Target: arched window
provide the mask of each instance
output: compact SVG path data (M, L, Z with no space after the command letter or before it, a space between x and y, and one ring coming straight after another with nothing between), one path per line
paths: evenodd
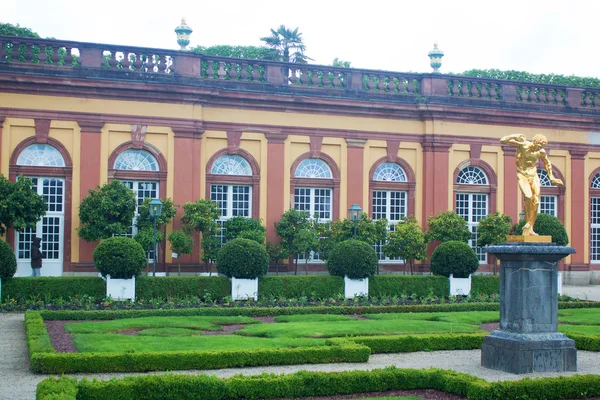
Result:
M484 171L477 167L472 166L468 166L460 171L457 178L456 182L457 184L478 185L487 185L488 181L487 177Z
M24 166L56 167L65 167L65 162L61 153L53 146L46 144L32 144L24 149L19 155L17 161L17 165Z
M53 276L61 276L64 270L65 254L65 242L70 239L70 223L66 225L65 218L70 207L67 194L70 189L71 169L67 168L67 163L61 151L51 144L45 143L32 143L20 150L15 150L15 165L11 167L11 175L23 175L31 180L33 190L43 197L47 206L46 213L35 226L16 233L15 238L15 252L17 257L18 267L17 276L28 276L30 273L31 243L36 236L42 238L41 249L44 261L44 275ZM57 141L51 140L53 144L60 145Z
M296 187L294 194L294 208L298 210L308 211L311 217L316 217L323 221L328 221L332 219L332 210L333 206L332 199L332 192L333 188L311 187ZM302 161L297 167L294 173L294 178L319 179L332 179L332 174L331 169L322 159L309 158Z
M551 183L550 179L546 170L542 168L538 168L537 172L540 180L540 184L541 188L540 193L540 199L538 207L538 213L544 213L552 215L558 218L557 207L558 196L550 194L543 194L547 192L544 188L553 188L557 187Z
M309 158L301 162L296 169L294 176L297 178L330 179L332 178L331 169L323 160L319 159Z
M210 198L218 204L220 209L221 215L218 222L222 229L220 230L219 237L222 245L225 242L223 224L230 218L237 216L253 218L253 189L252 182L247 181L247 178L251 178L253 174L252 168L249 162L243 156L236 154L225 154L220 156L211 164L210 173L214 175L213 182L210 186ZM216 183L220 180L223 183Z
M316 158L314 154L306 154L302 156L292 165L291 174L292 178L291 187L293 199L293 207L298 210L307 211L312 218L316 218L322 222L331 221L335 216L334 208L339 196L339 174L333 161L326 155L321 153ZM321 262L318 253L312 253L310 262ZM300 259L304 259L301 255Z
M138 171L159 171L158 162L154 156L145 150L129 149L119 154L115 162L114 167L115 170Z
M600 263L600 171L599 173L594 174L591 180L590 191L590 261L593 263Z
M455 184L457 185L457 189L455 193L455 208L457 214L466 220L468 228L472 232L473 236L469 244L476 252L480 263L487 263L487 257L483 249L476 246L477 238L477 227L480 220L489 214L489 205L490 189L489 179L485 171L478 166L470 165L462 167L456 176Z
M118 180L134 192L136 203L135 215L127 233L123 236L132 237L138 234L138 230L136 221L139 213L137 208L147 199L159 199L164 198L166 179L166 169L165 162L159 151L145 142L142 149L134 148L132 143L128 142L123 144L116 149L109 159L109 177ZM148 251L148 259L151 260L155 257L152 249ZM159 251L159 257L165 259L160 254L165 252Z
M371 190L372 203L371 216L374 219L386 219L388 223L388 230L393 231L402 218L407 216L408 210L408 191L406 187L399 187L398 183L408 183L407 174L399 164L391 162L383 162L377 166L373 174L372 182L378 184L380 188ZM374 245L380 261L397 261L386 257L383 252L384 242L380 242Z

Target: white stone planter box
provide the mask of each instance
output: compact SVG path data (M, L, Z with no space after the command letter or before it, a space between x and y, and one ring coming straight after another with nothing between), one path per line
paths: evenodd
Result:
M450 295L453 296L460 295L469 296L471 289L471 275L468 276L468 278L454 278L452 273L449 277L450 285Z
M113 300L135 300L135 276L130 279L112 279L109 274L106 277L106 295L112 297Z
M562 272L558 272L557 275L557 281L558 279L557 285L558 295L563 295L563 287L562 289L563 283L563 276Z
M232 277L231 280L231 293L233 300L241 300L252 299L257 300L258 288L258 279L240 279Z
M346 276L344 277L345 297L348 298L353 298L357 296L368 296L369 278L359 279L351 279Z

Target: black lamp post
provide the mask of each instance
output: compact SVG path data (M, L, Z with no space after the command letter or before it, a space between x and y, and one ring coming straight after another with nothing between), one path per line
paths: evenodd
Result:
M353 232L353 238L356 239L357 222L360 220L362 213L362 209L359 205L355 204L353 204L348 210L348 215L350 220L352 220L354 225Z
M156 262L158 250L157 252L156 229L156 219L161 215L162 211L162 202L158 199L151 199L149 206L149 214L153 217L154 223L154 236L153 241L154 245L153 266L153 277L156 273Z

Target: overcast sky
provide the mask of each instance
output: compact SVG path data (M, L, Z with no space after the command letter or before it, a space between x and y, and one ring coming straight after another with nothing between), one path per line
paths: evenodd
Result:
M428 53L436 41L445 55L441 72L461 72L471 68L524 70L528 72L600 77L600 0L506 0L502 1L468 0L396 0L345 1L287 0L177 0L169 1L143 0L0 0L0 21L28 27L42 36L68 40L173 49L178 48L174 31L184 15L193 31L190 45L261 45L260 37L269 35L271 29L283 24L290 28L299 28L307 48L306 54L318 64L330 65L335 57L352 62L352 67L407 72L430 72Z

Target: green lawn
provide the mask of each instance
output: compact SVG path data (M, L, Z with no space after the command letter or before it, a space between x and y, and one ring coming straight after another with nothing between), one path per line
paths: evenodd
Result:
M235 333L239 335L272 338L323 338L355 336L392 335L405 334L462 333L483 332L480 328L472 325L422 320L354 320L345 321L315 322L293 322L278 324L262 324L248 325Z
M563 309L558 311L559 318L559 322L564 323L582 325L600 325L600 308L590 308L588 309Z
M82 352L210 350L238 350L264 348L268 349L325 345L324 339L333 337L450 333L467 333L482 332L480 324L499 321L499 312L478 312L426 313L365 314L363 319L357 319L349 316L320 314L281 316L275 318L276 323L262 323L250 317L218 317L214 316L134 318L96 322L75 322L65 325L66 330L72 333L76 348ZM600 309L568 309L559 311L560 331L566 333L578 333L600 336ZM220 330L222 325L239 324L244 326L232 335L205 336L202 331ZM139 330L137 335L117 334L126 330Z
M219 351L261 349L292 348L325 345L325 340L307 339L291 339L287 338L275 339L270 339L251 337L243 337L235 335L201 336L184 336L166 339L160 336L140 336L105 334L74 334L73 339L74 343L79 352L97 352L156 351Z
M220 325L245 324L251 324L258 323L258 321L250 317L237 316L233 317L213 316L190 316L186 317L151 317L131 318L97 322L74 322L65 325L65 331L72 333L117 333L124 330L139 330L155 328L182 328L200 330L221 330Z

